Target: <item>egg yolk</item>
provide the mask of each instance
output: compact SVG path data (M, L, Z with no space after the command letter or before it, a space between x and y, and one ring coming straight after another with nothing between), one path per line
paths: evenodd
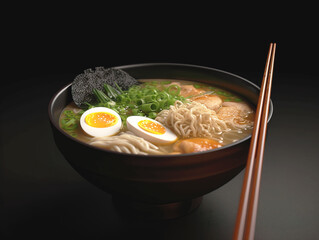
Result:
M142 120L138 122L138 126L146 131L154 134L161 135L165 133L166 132L165 128L161 125L157 123L150 120Z
M93 112L95 113L88 114L85 119L86 122L89 126L97 128L103 128L110 127L116 124L118 120L116 116L110 113L104 112Z

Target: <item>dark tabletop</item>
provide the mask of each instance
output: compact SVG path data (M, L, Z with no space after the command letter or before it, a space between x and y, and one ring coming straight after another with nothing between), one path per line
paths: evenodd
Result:
M183 45L179 45L180 39L176 39L171 44L163 38L146 48L144 42L128 45L117 44L113 50L91 45L84 47L72 44L72 40L67 40L63 47L58 47L53 44L37 47L37 43L26 40L15 53L17 58L11 67L5 83L1 88L1 111L0 126L1 130L0 201L0 239L17 239L21 237L33 239L131 239L135 237L142 239L231 239L234 227L244 171L222 187L204 196L203 202L197 210L182 218L164 221L136 221L122 218L115 209L110 195L87 182L70 166L55 146L48 118L47 107L52 95L85 69L97 66L109 67L134 63L155 62L175 62L201 65L220 69L234 73L260 85L269 44L268 38L250 45L246 42L218 41L214 45L212 37L202 43L198 40L194 46L191 41ZM303 41L305 47L297 48L296 54L291 54L292 44L288 41L278 41L272 95L274 110L273 116L268 127L256 228L256 239L318 239L319 233L319 173L319 143L318 139L319 107L317 82L318 78L313 60L317 48L314 42ZM164 41L167 47L157 48ZM113 45L117 40L110 40ZM27 57L33 55L32 61Z

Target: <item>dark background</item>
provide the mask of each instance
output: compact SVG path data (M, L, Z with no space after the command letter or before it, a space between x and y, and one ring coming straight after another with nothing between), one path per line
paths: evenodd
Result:
M279 21L259 22L266 16L259 11L235 15L223 9L213 9L208 13L194 9L188 12L179 11L143 11L136 13L126 5L127 14L122 7L101 8L97 5L87 7L86 11L78 12L74 6L59 11L50 5L40 10L31 10L19 5L8 20L10 24L4 26L2 52L3 62L1 88L1 109L0 222L0 239L16 239L21 236L37 239L77 239L81 238L96 239L124 239L135 237L143 239L231 239L244 172L219 189L205 196L203 203L195 212L183 218L161 222L132 222L123 220L117 213L112 204L110 195L89 184L72 169L54 145L47 114L47 106L53 94L84 70L98 66L110 67L129 64L152 62L170 62L194 64L221 69L241 76L260 85L270 42L277 42L277 49L272 96L274 112L268 131L256 230L256 239L316 239L319 234L319 198L318 189L319 177L318 127L319 113L317 65L318 47L315 28L315 16L309 13L302 17L294 12L289 16L281 16Z

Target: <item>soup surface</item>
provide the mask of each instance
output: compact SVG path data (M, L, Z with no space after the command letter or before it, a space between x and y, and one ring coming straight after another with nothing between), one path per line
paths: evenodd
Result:
M109 150L134 154L179 154L211 150L237 141L251 134L255 115L254 108L250 103L240 96L220 88L202 83L171 79L139 79L140 85L135 85L125 91L118 89L112 99L112 90L106 96L102 93L96 91L96 102L88 103L86 108L80 108L73 102L67 105L60 115L60 126L65 132L78 139L89 144Z

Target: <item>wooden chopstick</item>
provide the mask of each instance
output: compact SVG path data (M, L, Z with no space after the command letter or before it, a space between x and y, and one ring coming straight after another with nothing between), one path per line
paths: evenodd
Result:
M247 162L243 185L238 209L234 234L233 236L233 240L250 240L254 238L256 218L259 194L262 167L266 136L267 125L270 101L271 90L276 47L276 43L271 43L269 49L259 97L256 112L254 129L252 135L250 147Z

